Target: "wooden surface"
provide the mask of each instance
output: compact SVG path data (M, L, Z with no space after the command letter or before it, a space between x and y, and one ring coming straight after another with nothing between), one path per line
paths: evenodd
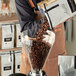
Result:
M5 15L7 16L0 16L0 24L8 24L18 22L18 18L16 14L13 14L10 16Z
M11 51L22 50L22 48L20 46L19 48L15 47L16 48L8 49L0 49L0 51L4 51L3 52L7 51Z

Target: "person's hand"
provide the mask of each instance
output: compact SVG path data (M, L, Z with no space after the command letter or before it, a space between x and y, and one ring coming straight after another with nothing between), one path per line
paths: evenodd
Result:
M53 45L55 41L55 33L51 31L47 30L46 32L47 34L42 36L44 36L43 42L48 44L49 45Z
M55 27L54 28L55 33L61 31L62 30L61 27L64 26L64 23L62 23L60 24Z
M43 18L40 11L34 11L36 12L33 12L37 14L35 18L35 20L39 21L39 20Z

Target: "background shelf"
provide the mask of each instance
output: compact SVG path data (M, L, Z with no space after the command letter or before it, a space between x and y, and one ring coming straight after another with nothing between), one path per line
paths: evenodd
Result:
M0 24L7 24L14 23L18 22L18 18L16 14L13 14L10 16L5 15L7 16L1 16L0 19Z
M4 52L3 51L5 52L6 51L13 51L22 50L22 48L20 47L18 48L14 47L16 48L8 49L0 49L0 51Z

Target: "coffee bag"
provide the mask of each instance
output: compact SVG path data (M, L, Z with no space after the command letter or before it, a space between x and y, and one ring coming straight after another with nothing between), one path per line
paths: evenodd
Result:
M0 76L8 76L13 73L13 54L10 52L3 52L1 53L0 54Z
M21 51L17 50L19 51L15 51L15 73L19 73L20 72L20 68L21 58Z
M9 49L14 48L14 25L3 25L2 28L2 49Z

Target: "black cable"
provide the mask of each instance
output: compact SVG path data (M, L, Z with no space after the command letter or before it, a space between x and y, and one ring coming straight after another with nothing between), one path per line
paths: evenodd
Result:
M54 31L54 29L52 23L52 22L48 13L49 12L45 12L47 15L49 19L52 30ZM45 3L44 5L45 11L47 10L46 7Z

